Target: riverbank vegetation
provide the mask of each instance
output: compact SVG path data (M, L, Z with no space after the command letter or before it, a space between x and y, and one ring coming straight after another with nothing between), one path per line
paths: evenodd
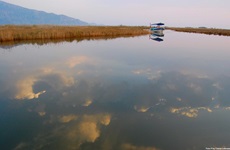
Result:
M198 33L212 35L219 35L226 36L230 36L230 30L226 29L222 29L208 28L203 27L201 28L194 28L188 27L184 28L174 27L166 27L166 29L172 30L180 32L185 32L194 33Z
M0 42L18 41L31 40L45 40L64 39L83 38L83 37L87 38L88 37L110 37L129 36L144 35L149 33L148 29L147 27L139 26L58 26L44 25L22 26L10 25L6 25L4 26L0 26Z
M149 27L143 26L87 26L63 26L41 25L31 25L33 26L26 25L22 26L12 25L5 25L0 27L0 43L9 42L13 42L13 43L21 41L33 41L38 40L42 41L51 40L70 40L85 38L105 38L124 37L142 35L149 34ZM166 29L181 32L200 33L212 35L217 35L230 36L230 30L225 29L203 28L194 28L188 27L184 28L172 27L166 27Z

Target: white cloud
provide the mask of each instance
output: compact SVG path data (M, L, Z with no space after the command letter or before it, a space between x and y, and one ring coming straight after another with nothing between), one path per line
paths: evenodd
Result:
M170 112L174 114L178 114L191 118L196 118L198 116L199 110L206 110L206 111L211 113L212 111L210 108L206 107L199 107L195 108L187 107L182 107L180 108L172 108L171 107Z
M27 77L27 78L20 80L16 83L16 87L17 93L16 91L15 99L20 99L18 100L27 99L32 99L37 98L42 94L46 92L45 90L41 91L37 93L34 93L33 88L34 85L37 80L35 77Z
M78 130L80 131L78 131L81 137L81 139L82 141L93 142L100 136L100 131L97 125L97 122L85 121L83 122L81 122L78 127ZM76 135L71 136L74 138Z
M149 107L145 106L139 106L135 105L134 108L137 112L142 112L143 113L148 111L151 107L147 106Z
M18 80L15 85L16 91L14 98L17 99L21 100L26 99L33 99L37 98L42 94L46 92L46 90L43 90L39 92L35 93L34 90L34 85L39 81L43 81L47 83L51 86L56 89L58 89L62 88L66 86L71 86L75 83L74 78L68 75L64 72L55 70L55 69L47 67L40 69L40 72L31 74L31 75ZM52 80L49 79L53 78L52 79Z
M90 106L93 102L93 100L89 98L85 99L84 103L81 105L86 107Z
M72 114L62 115L58 116L50 115L50 120L49 120L44 123L55 124L55 128L48 133L42 136L38 135L35 140L40 142L37 144L45 145L47 141L51 138L55 138L60 139L60 145L65 145L66 150L67 149L79 149L79 148L83 143L87 142L94 143L100 136L102 131L102 127L104 126L108 126L110 123L111 119L111 115L106 113L101 113L103 114L87 115L78 115ZM62 123L60 124L56 124L57 122Z
M178 101L182 101L182 98L178 97L175 99Z
M112 115L106 114L99 114L95 115L85 115L79 118L79 121L78 121L70 127L66 133L66 135L67 139L73 142L74 142L74 140L79 147L81 143L88 142L95 142L96 139L100 136L101 130L101 125L103 125L107 126L110 124L111 116Z
M89 61L90 59L88 57L84 56L75 56L70 58L69 58L66 63L68 67L72 68L83 63L85 63Z
M37 113L41 116L45 116L46 114L46 112L44 111L40 112Z
M230 107L225 107L225 110L230 110Z
M77 120L78 116L73 114L69 114L71 115L65 115L57 117L59 118L59 122L64 123L69 123L69 122Z
M31 73L31 75L23 77L24 78L20 79L17 81L16 82L15 89L16 87L16 92L14 96L15 99L23 100L24 99L33 99L37 98L42 94L46 92L46 90L42 90L39 92L35 93L34 90L34 86L36 83L37 82L41 82L39 81L45 82L50 86L58 90L64 87L68 87L73 85L76 82L72 76L63 71L59 71L59 70L52 67L44 67L40 69L39 68L37 72Z
M173 113L180 114L186 116L190 118L194 118L198 116L198 110L185 107L183 108L171 108L170 112Z

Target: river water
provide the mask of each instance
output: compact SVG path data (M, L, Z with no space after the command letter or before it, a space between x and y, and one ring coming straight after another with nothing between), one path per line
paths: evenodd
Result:
M22 150L32 149L39 150L53 149L82 150L182 150L221 148L230 148L230 67L230 38L228 37L175 32L166 30L160 40L154 41L147 36L143 36L109 39L87 40L42 44L22 44L11 46L1 46L0 51L0 147L5 150L9 149Z

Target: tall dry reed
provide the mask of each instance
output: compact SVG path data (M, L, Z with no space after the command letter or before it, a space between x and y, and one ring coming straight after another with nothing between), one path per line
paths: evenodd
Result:
M0 26L0 42L13 41L26 40L57 39L79 38L80 37L92 37L111 36L128 36L141 35L148 34L148 30L144 30L146 29L146 27L122 26L56 26L44 25L24 26L6 25L4 26Z
M171 30L172 30L180 32L184 32L195 33L207 34L212 35L217 35L230 36L230 30L226 29L222 29L208 28L192 28L188 27L186 28L170 27L165 28Z

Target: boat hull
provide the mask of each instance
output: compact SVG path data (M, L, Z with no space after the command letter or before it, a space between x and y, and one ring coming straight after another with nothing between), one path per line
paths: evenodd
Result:
M161 27L160 28L154 27L153 27L149 29L152 31L160 31L161 29L161 31L165 29Z

